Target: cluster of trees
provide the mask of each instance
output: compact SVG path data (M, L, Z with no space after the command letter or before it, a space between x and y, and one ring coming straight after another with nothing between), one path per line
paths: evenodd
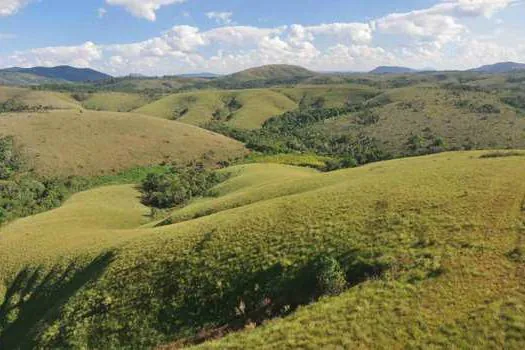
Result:
M244 142L249 149L266 154L295 153L312 153L327 156L337 159L327 164L326 170L331 170L358 165L390 158L390 155L383 151L374 139L362 133L354 135L333 135L319 131L315 124L324 120L340 117L349 113L364 110L357 115L357 123L364 124L377 122L377 116L372 113L368 113L362 105L351 105L339 108L313 109L292 111L270 119L259 130L243 130L232 128L222 123L214 122L208 124L207 128L211 130L228 136Z
M29 173L25 173L22 158L15 149L13 138L9 136L0 137L0 224L15 218L31 215L54 208L60 205L71 193L79 191L87 187L87 182L79 178L70 178L62 180L55 179L49 180L45 180L39 179Z
M15 99L9 99L4 102L0 102L0 113L24 112L41 112L50 110L49 106L40 105L30 106L23 103Z
M455 103L455 107L466 109L473 113L492 114L497 114L501 113L501 111L499 107L492 104L487 104L487 103L479 105L467 100L460 100Z
M14 141L13 137L9 136L5 136L0 138L0 180L6 180L10 178L15 172L19 171L22 166L21 156L15 150L14 145Z
M193 198L209 194L209 190L213 187L226 179L226 175L212 170L206 170L202 164L192 164L185 167L174 167L169 171L165 173L150 173L142 182L141 186L142 196L142 200L144 204L152 207L161 209L170 208L185 204Z
M430 129L426 127L422 134L415 134L411 135L407 141L406 145L408 149L407 155L422 155L442 152L447 149L447 145L445 141L442 137L434 135Z
M83 190L87 188L87 183L75 178L71 178L64 180L57 179L45 180L38 179L30 174L25 174L0 183L0 224L18 218L32 215L58 207L73 193Z
M502 101L507 104L515 108L525 110L525 95L521 94L519 95L509 96L502 98Z

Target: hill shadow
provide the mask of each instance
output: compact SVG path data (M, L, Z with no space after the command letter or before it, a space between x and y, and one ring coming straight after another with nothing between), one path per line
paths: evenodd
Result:
M42 266L35 268L27 267L21 270L7 285L7 290L4 301L0 308L0 349L29 349L36 348L35 337L39 327L51 322L58 317L61 307L81 288L87 283L96 279L102 274L114 257L115 252L107 252L100 255L87 264L83 266L76 262L72 262L65 266L55 266L49 270Z

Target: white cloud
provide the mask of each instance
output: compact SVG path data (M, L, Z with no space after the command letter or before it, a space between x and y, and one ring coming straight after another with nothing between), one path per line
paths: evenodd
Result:
M258 65L277 63L299 64L314 70L367 70L379 65L400 65L418 68L429 67L453 69L469 67L506 60L519 60L525 57L525 40L516 35L504 34L502 25L499 34L488 29L484 34L472 32L475 27L496 26L495 20L485 19L516 3L510 0L446 0L428 8L404 13L395 13L364 23L327 23L309 26L297 24L275 27L237 26L231 25L205 30L193 26L179 25L147 40L122 44L100 45L90 42L78 46L66 47L50 47L18 52L4 58L0 65L22 66L68 64L90 67L118 75L125 75L132 72L153 75L172 74L199 71L212 71L220 73L227 73ZM145 1L105 0L108 2L159 6L175 1ZM150 8L154 17L157 7Z
M103 18L104 18L107 13L107 10L104 8L100 8L97 10L98 18L102 19Z
M462 18L469 17L491 17L497 12L506 8L517 1L515 0L442 0L441 2L427 9L413 11L405 13L392 13L373 22L379 32L397 35L405 35L427 41L434 41L438 46L452 41L459 41L461 35L467 32L467 27L459 22Z
M89 67L96 61L102 59L102 49L92 42L87 42L82 45L76 46L70 46L52 47L33 49L21 52L16 52L8 58L10 62L14 62L20 66L45 66L68 65L72 65L80 67Z
M106 0L107 4L115 6L122 6L128 11L135 16L140 18L144 18L151 21L156 21L156 12L163 6L181 3L185 2L185 0Z
M0 17L3 16L10 16L15 14L22 8L29 4L32 0L0 0Z
M212 19L216 21L216 23L223 25L231 24L232 23L232 19L233 13L231 12L207 12L206 15L209 19Z

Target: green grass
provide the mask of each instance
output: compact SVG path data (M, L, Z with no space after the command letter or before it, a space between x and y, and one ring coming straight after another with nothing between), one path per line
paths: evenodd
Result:
M0 103L5 102L8 100L15 100L20 103L29 106L29 107L42 106L48 107L54 109L81 109L79 104L69 96L57 92L47 91L35 91L30 89L4 86L0 86Z
M525 184L521 180L525 165L520 157L481 159L482 152L461 152L383 162L357 168L328 173L276 164L251 164L227 169L233 176L215 189L215 197L197 200L171 214L177 223L154 227L132 186L104 187L76 195L58 210L14 222L0 231L0 250L8 253L0 256L0 279L4 280L4 305L13 307L6 322L0 323L0 338L13 347L37 344L41 347L151 347L174 340L173 346L188 345L214 335L259 325L265 318L255 312L264 298L271 296L270 306L284 301L305 303L295 283L304 277L304 268L319 255L336 257L346 273L351 287L342 295L326 298L251 330L234 333L219 341L203 344L204 348L260 348L475 347L522 348L525 343L523 317L525 294L523 287L523 263L508 256L523 244ZM58 277L46 281L26 273L41 265L43 274L54 266ZM35 309L29 318L29 308L40 300L46 301L46 310ZM372 279L363 278L363 270L382 267ZM210 211L192 220L192 213ZM63 271L74 260L72 272ZM21 304L15 304L20 295L25 295ZM240 301L245 307L239 312Z
M315 154L296 154L292 153L286 154L269 155L259 154L252 154L245 158L243 161L247 163L272 163L296 166L309 167L317 169L322 169L326 164L326 162L332 160L332 158L323 156L319 156Z
M275 88L274 90L287 96L294 101L300 106L307 107L317 104L324 108L342 107L347 103L361 103L375 96L380 93L378 90L362 85L346 84L348 85L332 85L314 86L302 85L292 88Z
M233 140L190 125L132 113L123 113L67 110L44 113L15 113L3 115L0 121L0 134L15 136L15 142L26 158L28 166L40 175L54 177L63 177L71 175L92 176L118 173L126 169L172 162L185 163L189 161L203 159L209 163L241 156L245 153L244 146Z
M171 95L136 110L136 112L168 119L174 119L181 122L202 126L208 122L217 118L232 126L245 129L253 129L259 127L269 118L296 108L296 104L285 96L268 89L256 89L252 90L232 91L217 91L209 90ZM234 109L229 108L228 104L234 98L239 105Z
M151 102L150 98L142 94L134 93L128 93L109 92L105 93L95 93L90 95L89 98L82 102L83 107L87 109L102 111L125 112L129 112L145 105Z
M298 108L307 108L313 105L325 107L341 107L348 103L360 103L377 95L378 91L369 87L357 85L351 85L345 86L338 85L334 86L302 86L294 88L248 89L235 91L221 90L206 90L194 92L174 94L137 109L136 112L168 119L172 119L191 124L202 126L211 121L220 121L228 126L243 129L255 129L260 127L264 122L270 118ZM236 102L236 107L232 109L229 105L233 98Z
M377 140L385 151L395 154L406 154L408 140L414 135L425 138L432 138L439 137L444 140L446 149L486 149L525 148L525 120L518 115L514 109L507 106L501 102L497 94L469 91L456 91L430 86L413 87L389 90L368 103L378 106L369 111L379 117L379 122L364 126L359 124L359 112L343 117L324 122L314 127L317 132L333 135L351 135L364 134ZM500 113L491 113L481 112L486 104L499 109Z

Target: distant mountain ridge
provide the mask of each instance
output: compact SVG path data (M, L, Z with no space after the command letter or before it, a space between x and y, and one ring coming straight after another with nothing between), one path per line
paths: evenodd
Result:
M371 74L399 74L414 73L419 72L416 70L411 68L398 66L380 66L369 72Z
M468 70L472 72L489 73L509 73L515 71L525 70L525 64L521 63L511 62L501 62L496 64L486 65L474 69Z
M38 67L26 68L14 67L0 70L0 73L8 74L10 73L14 74L18 73L29 74L38 77L56 80L74 82L84 82L104 80L113 77L109 75L89 68L79 68L68 66L57 66L55 67Z

